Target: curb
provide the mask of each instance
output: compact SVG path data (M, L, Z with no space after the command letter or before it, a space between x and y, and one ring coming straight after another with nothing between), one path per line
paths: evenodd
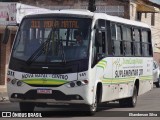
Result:
M0 97L0 102L9 101L9 98L7 97Z
M7 93L8 92L0 92L0 102L7 101L9 100Z
M7 101L9 100L7 92L7 90L6 86L0 86L0 102Z

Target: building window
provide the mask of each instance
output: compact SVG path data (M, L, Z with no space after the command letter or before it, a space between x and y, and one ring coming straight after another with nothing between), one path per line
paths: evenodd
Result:
M151 25L154 26L155 24L155 13L152 13L151 16Z
M134 7L132 3L131 5L131 12L132 18L134 15Z
M145 18L147 18L147 13L145 13Z
M140 21L141 21L142 13L141 12L137 12L137 20Z

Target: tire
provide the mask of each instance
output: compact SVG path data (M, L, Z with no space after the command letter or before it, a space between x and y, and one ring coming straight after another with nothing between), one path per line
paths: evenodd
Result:
M127 107L128 106L127 99L128 98L123 98L125 99L120 99L119 102L120 107Z
M135 107L137 102L137 96L138 96L137 92L138 94L136 86L134 86L133 94L132 97L121 99L120 98L119 103L120 107Z
M137 98L138 94L137 95L138 91L137 93L137 88L138 87L134 86L133 94L132 97L131 97L127 99L128 105L128 107L135 107L137 102Z
M159 88L160 86L160 78L158 78L158 82L155 83L156 87Z
M21 113L22 112L33 112L35 107L35 104L33 103L24 102L20 102L19 105Z
M88 106L88 107L87 115L91 115L90 116L95 114L97 110L97 104L98 106L97 101L97 94L95 97L95 100L93 104Z

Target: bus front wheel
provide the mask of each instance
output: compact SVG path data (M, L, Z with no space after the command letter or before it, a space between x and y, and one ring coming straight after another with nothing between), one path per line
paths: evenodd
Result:
M26 111L27 112L33 112L35 107L35 104L33 103L24 102L20 102L19 104L20 108L21 113L22 112Z
M94 103L92 103L92 104L88 106L88 109L87 114L90 115L94 115L96 113L97 109L97 94L95 97Z

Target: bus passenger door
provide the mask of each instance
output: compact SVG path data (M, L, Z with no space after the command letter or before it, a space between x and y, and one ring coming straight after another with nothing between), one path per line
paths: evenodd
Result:
M109 34L110 30L109 21L102 20L98 20L98 30L96 30L95 43L97 49L96 53L97 51L97 66L96 70L97 68L96 74L100 74L98 76L100 79L102 83L102 99L101 101L103 102L113 100L113 96L112 92L113 93L111 84L112 80L112 57L108 57L108 53L109 51L108 47L110 46L109 37L110 37Z

